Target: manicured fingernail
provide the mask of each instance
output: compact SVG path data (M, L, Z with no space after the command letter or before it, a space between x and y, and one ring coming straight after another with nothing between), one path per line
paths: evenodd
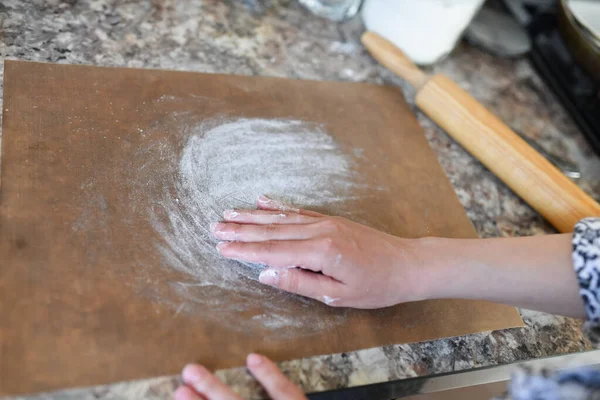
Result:
M239 213L234 210L225 210L223 214L225 219L231 220L229 219L234 219L239 216Z
M260 273L259 277L259 281L264 284L274 286L276 286L279 280L279 271L272 269L265 269Z
M208 372L204 367L199 365L193 364L187 364L183 370L182 374L182 378L185 383L195 383L200 381L204 379Z
M263 356L253 353L252 353L248 355L247 360L247 366L252 367L258 366L258 365L262 364L263 360L264 360Z
M219 227L221 223L217 222L214 222L209 225L211 231L213 232Z
M257 200L260 203L268 203L272 201L273 200L267 197L268 196L260 195Z
M220 252L224 249L228 247L230 243L228 242L220 242L216 245L216 249Z

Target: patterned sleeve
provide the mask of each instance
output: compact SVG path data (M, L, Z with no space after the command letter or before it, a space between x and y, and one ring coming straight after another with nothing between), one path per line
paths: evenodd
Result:
M519 365L514 372L507 393L495 399L512 400L560 400L564 399L577 400L600 399L600 370L593 367L586 367L561 371L551 371L544 369L534 370ZM588 218L580 221L575 227L572 242L573 254L573 265L580 287L580 294L584 303L588 319L584 326L584 330L591 342L597 346L600 344L600 218Z
M584 326L584 330L591 342L597 346L600 342L600 229L600 218L588 218L582 220L576 224L572 240L573 252L572 254L574 267L579 282L580 290L580 294L584 303L588 319Z

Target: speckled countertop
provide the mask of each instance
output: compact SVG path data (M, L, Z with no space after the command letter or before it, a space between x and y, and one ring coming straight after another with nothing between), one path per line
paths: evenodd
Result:
M108 0L69 1L47 0L3 0L0 4L0 58L66 63L155 68L324 80L360 81L403 86L402 82L371 59L358 41L363 26L358 18L345 24L336 24L311 16L294 1L278 0L263 1L175 0L130 1ZM522 310L527 327L408 345L395 345L343 354L315 357L283 363L283 369L308 392L313 392L512 362L585 350L591 347L580 332L580 321ZM557 158L575 164L583 174L578 183L594 197L600 200L600 163L569 118L526 60L502 60L465 45L461 45L449 58L433 69L450 76L516 130ZM430 143L481 237L541 234L553 232L552 228L496 178L423 115L417 114ZM34 397L64 399L168 398L178 383L177 377L160 377L154 379L58 392ZM218 372L223 379L249 398L257 393L256 386L242 369Z

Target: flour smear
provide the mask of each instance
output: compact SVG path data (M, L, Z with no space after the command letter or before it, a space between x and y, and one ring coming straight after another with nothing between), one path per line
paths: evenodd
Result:
M365 188L356 181L352 158L346 155L320 125L296 120L237 119L208 121L192 128L181 154L175 181L165 192L165 197L157 204L166 218L156 219L154 226L162 239L159 246L166 265L182 273L187 279L171 284L180 300L177 311L196 314L245 330L257 325L275 331L293 327L295 332L312 333L332 326L324 326L319 316L311 312L312 302L295 295L292 299L303 307L304 312L298 313L298 307L289 308L280 296L292 296L259 284L257 278L263 266L222 259L215 247L217 242L208 231L210 223L222 220L222 214L225 209L254 208L257 197L262 194L302 207L311 208L322 208L339 215L350 215L345 203L357 198ZM344 320L344 312L337 311L334 324Z

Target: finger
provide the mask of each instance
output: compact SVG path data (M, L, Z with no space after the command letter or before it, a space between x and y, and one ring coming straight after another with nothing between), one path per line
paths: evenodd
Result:
M259 280L261 283L276 287L280 289L288 292L315 299L333 307L341 305L343 300L341 294L343 287L342 283L326 275L321 274L297 268L267 268L260 273Z
M312 224L299 224L277 225L275 224L261 225L227 223L215 223L210 226L212 232L215 237L221 240L247 242L260 242L270 240L299 240L308 239L315 236L316 227Z
M260 195L257 200L257 207L264 210L283 211L289 211L299 213L305 215L320 217L324 217L324 215L313 211L305 210L295 207L280 201L275 200L263 195Z
M315 222L319 219L313 216L303 215L295 212L285 211L257 210L226 210L223 214L225 220L230 222L258 224L303 224Z
M264 264L275 267L281 267L298 266L315 271L321 271L327 264L332 264L332 260L329 241L325 239L311 239L305 240L279 241L275 240L260 242L221 242L216 246L221 255L227 258L254 263Z
M252 374L266 390L270 398L278 400L302 400L306 398L301 390L285 376L273 362L266 357L256 354L248 355L246 364Z
M242 400L231 389L218 379L215 375L211 373L203 366L194 364L189 364L184 369L182 373L182 378L185 383L192 388L199 394L205 397L209 400Z
M187 386L183 385L178 388L175 392L174 396L175 400L206 400L206 398L205 397L198 394L191 388Z

